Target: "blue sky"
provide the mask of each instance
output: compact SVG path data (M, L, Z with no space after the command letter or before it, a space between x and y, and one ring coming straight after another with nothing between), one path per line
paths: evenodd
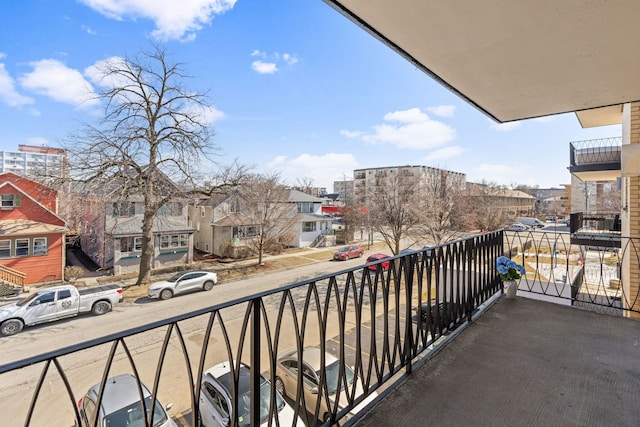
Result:
M0 10L0 114L3 124L0 140L1 150L17 150L18 144L58 146L62 140L78 130L81 122L93 122L100 110L83 100L87 92L100 89L91 81L91 67L110 57L133 56L159 42L192 77L185 86L196 91L209 91L213 110L214 143L220 147L219 163L230 163L234 158L263 172L279 171L290 184L303 176L332 191L333 181L353 177L353 169L403 165L428 165L465 173L469 181L489 180L503 185L522 184L555 187L568 182L569 142L622 135L620 125L582 130L574 113L499 125L437 83L320 0L60 0L54 1L4 0Z

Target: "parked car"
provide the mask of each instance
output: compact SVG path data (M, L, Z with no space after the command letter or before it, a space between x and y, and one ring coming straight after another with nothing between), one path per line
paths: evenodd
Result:
M100 389L100 383L96 384L89 389L83 398L78 401L78 408L82 427L98 426L102 427L115 426L142 427L146 426L145 419L149 414L151 406L151 394L149 390L144 384L140 383L144 398L145 411L141 402L140 395L136 378L130 374L123 374L107 379L101 401L97 402ZM157 399L153 411L153 419L151 425L155 427L178 427L166 412L172 407L172 403L167 404L165 408ZM97 423L94 421L97 416Z
M367 264L387 258L391 257L390 256L386 254L382 253L376 253L371 255L367 258L365 263ZM390 261L385 261L379 264L381 265L384 271L387 271L389 267ZM376 271L378 267L378 263L374 265L370 265L367 267L369 270Z
M514 231L516 232L525 231L530 228L521 223L515 222L516 223L511 223L506 227L505 228L506 231Z
M91 312L95 315L103 315L112 309L112 305L123 301L123 289L118 285L113 284L82 289L78 289L72 285L62 285L38 290L20 301L0 306L0 333L7 336L19 333L25 326L54 321L65 318L73 317L86 312Z
M199 404L201 423L204 427L225 427L233 424L230 420L232 413L232 401L233 379L229 362L222 362L205 371L200 383ZM238 407L236 413L239 426L251 426L250 413L250 368L244 364L240 364L238 375ZM261 375L260 380L260 425L269 425L271 384ZM275 402L276 408L273 413L277 415L280 426L294 426L294 410L286 402L276 389L275 394ZM302 420L298 416L295 426L304 427ZM276 426L275 417L270 421Z
M217 282L217 273L206 271L191 271L189 272L181 272L177 273L167 280L156 282L150 285L148 291L149 298L157 298L164 300L183 293L199 290L210 291Z
M301 363L298 359L298 354L296 349L289 350L279 355L276 367L275 387L283 395L294 401L303 402L296 395L298 387L298 372L302 372L302 387L304 395L304 403L309 414L315 414L318 398L320 402L318 415L320 420L324 422L329 420L336 404L338 406L337 411L344 409L348 404L348 396L355 385L355 399L364 393L360 378L354 384L355 374L351 368L343 363L344 377L339 382L340 368L340 362L338 358L326 351L324 357L324 366L321 366L321 349L316 347L310 347L303 350ZM345 416L339 420L346 422L375 399L377 393L373 392ZM328 395L324 393L324 384L319 383L323 369ZM337 388L340 382L340 389Z
M343 261L362 256L364 252L363 248L359 246L346 246L334 253L333 259L336 260L343 260Z

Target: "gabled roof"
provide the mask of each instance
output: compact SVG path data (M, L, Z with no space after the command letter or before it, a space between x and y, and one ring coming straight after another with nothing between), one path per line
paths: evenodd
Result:
M296 203L301 202L305 202L322 203L322 199L308 194L294 189L289 189L288 202Z
M618 104L640 100L640 50L636 46L640 36L640 1L539 0L533 1L493 0L489 1L467 0L445 1L403 0L324 0L330 5L440 83L491 117L500 122L606 107L619 111ZM602 121L612 121L611 113L603 110ZM581 122L597 123L600 118L586 117Z
M40 222L40 224L64 227L66 231L66 221L50 209L43 205L40 201L33 197L28 193L18 186L11 182L4 182L0 184L0 194L3 188L10 187L19 193L23 197L30 200L35 206L45 212L47 216L51 218L54 221L51 223ZM5 220L1 222L13 221L11 220ZM58 224L54 224L53 222L58 222ZM3 225L0 229L3 229Z
M247 216L239 213L232 213L221 218L213 222L213 226L230 226L247 225L251 225L252 223L251 219Z

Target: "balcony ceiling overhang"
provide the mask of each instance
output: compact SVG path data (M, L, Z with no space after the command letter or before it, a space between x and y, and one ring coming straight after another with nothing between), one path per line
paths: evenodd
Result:
M596 1L573 1L541 0L530 2L516 2L509 0L465 0L443 1L405 0L323 0L391 47L426 73L497 121L504 122L569 112L574 112L604 107L620 108L619 104L640 100L640 50L636 46L640 36L640 2L636 0ZM591 125L612 120L606 109L589 114L578 114L579 121Z
M584 182L591 181L614 181L621 176L621 170L600 170L596 171L592 171L572 172L570 173L580 180Z

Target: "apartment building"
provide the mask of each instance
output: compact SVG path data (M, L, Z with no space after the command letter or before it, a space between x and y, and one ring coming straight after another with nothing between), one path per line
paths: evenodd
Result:
M354 197L356 204L363 205L367 205L367 199L371 197L375 192L390 188L397 183L402 183L402 185L426 185L435 181L433 180L439 180L443 187L464 189L466 181L466 174L422 165L406 165L402 166L394 166L359 169L354 170Z
M65 172L66 150L44 146L21 145L18 146L18 151L0 151L0 173L5 172L12 172L24 176L34 178L38 178L39 176L60 177L64 176Z

